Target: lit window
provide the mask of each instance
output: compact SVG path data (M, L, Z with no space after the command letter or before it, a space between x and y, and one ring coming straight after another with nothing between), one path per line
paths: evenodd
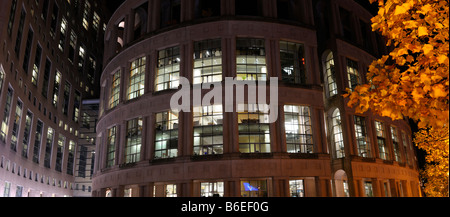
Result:
M207 40L194 43L194 59L193 82L195 84L217 82L222 81L222 60L221 39L215 39L213 40Z
M13 96L13 92L12 88L8 88L7 92L5 109L4 111L3 118L0 131L0 137L1 141L5 142L6 140L6 136L8 135L9 131L9 124L12 100Z
M23 104L22 102L18 100L17 102L14 119L13 120L13 126L11 136L10 146L12 151L17 151L17 139L21 123L21 120L23 108Z
M399 144L398 133L397 128L395 126L391 126L391 135L393 144L394 154L395 160L398 162L402 162Z
M164 186L165 190L165 197L177 197L177 191L176 184L168 184Z
M267 181L265 180L242 180L240 186L241 192L241 196L244 197L266 197L268 196L267 187Z
M22 156L26 158L28 158L28 153L29 143L30 139L31 127L33 120L33 114L29 111L27 111L26 119L25 122L25 126L23 135L22 150Z
M114 165L115 163L115 158L116 140L116 128L115 126L109 129L108 128L108 132L107 137L108 135L107 144L107 152L106 167L110 167Z
M381 159L386 160L390 160L389 152L389 148L387 146L385 138L386 138L386 134L384 126L384 123L377 121L375 121L375 126L377 137L377 142L379 149L379 155Z
M83 26L87 31L89 27L89 20L88 22L90 10L91 6L89 2L87 1L86 0L83 14Z
M47 131L47 140L45 148L44 165L44 167L49 168L50 168L52 151L53 143L54 131L53 129L49 127Z
M303 197L305 196L304 189L304 181L301 179L297 180L289 180L290 196L293 197Z
M201 188L200 196L203 197L223 197L224 195L224 182L201 182L200 186Z
M353 91L353 89L354 91L356 86L361 84L361 79L359 75L357 62L349 59L347 59L347 71L349 84L349 88Z
M244 104L244 111L238 113L238 120L239 128L238 126L239 136L239 151L242 153L268 153L271 151L270 144L270 129L269 124L268 105L264 104L256 105L258 104Z
M285 123L286 137L287 153L313 153L313 142L311 124L310 114L310 110L308 106L304 106L284 105Z
M65 141L66 138L61 134L59 134L57 146L56 162L55 166L55 170L61 172L62 170L62 160L64 151Z
M158 63L156 76L155 87L156 92L164 90L172 89L176 89L179 87L180 61L181 61L180 56L180 51L179 47L173 47L158 51Z
M166 158L170 158L177 157L178 149L178 131L179 119L178 121L179 113L176 111L170 111L166 112L156 113L155 134L155 159Z
M140 157L142 141L142 125L143 123L142 118L137 118L126 122L128 123L127 124L127 128L125 152L125 163L132 163L140 161Z
M306 72L305 61L304 48L303 44L280 41L280 49L281 69L282 79L284 82L296 84L306 84Z
M265 43L264 39L239 38L236 42L236 72L237 80L256 80L267 81L266 53L265 55Z
M364 117L356 116L354 116L354 120L355 132L356 142L358 151L358 155L362 157L371 157L371 154L370 141L367 134L365 119Z
M36 49L35 62L33 66L32 74L32 78L31 80L33 85L37 86L38 79L39 77L39 71L41 59L42 47L41 49L40 45L37 45Z
M94 11L93 16L93 27L97 32L99 27L100 22L100 18L98 14Z
M67 20L64 18L62 18L61 23L60 34L60 38L58 47L62 52L64 51L65 43L67 28Z
M131 65L129 80L129 84L127 92L127 99L130 100L138 97L143 95L144 93L145 75L146 61L146 57L142 57L132 62Z
M332 126L333 138L332 136L333 141L336 151L336 158L341 158L345 157L344 144L342 130L341 118L340 113L338 109L336 109L333 113L332 117L332 121L333 127Z
M333 53L330 52L327 57L326 60L325 64L326 68L326 72L327 82L329 97L333 96L338 94L336 81L335 72L335 66L333 57Z
M57 107L59 92L61 80L61 76L62 76L60 72L58 71L56 71L54 83L53 94L53 98L52 103L55 107L55 108Z
M215 105L211 106L195 107L193 108L194 132L194 155L223 154L223 118L222 105Z
M70 140L69 143L68 159L67 162L67 174L72 175L73 175L74 163L74 154L76 145L74 141Z
M112 79L110 94L109 107L109 108L113 108L118 105L120 97L120 76L121 72L122 71L118 70L113 74Z
M126 137L125 154L125 163L132 163L140 161L141 157L141 153L142 137L142 118L137 118L127 122L127 133Z
M373 196L373 191L372 182L370 181L366 181L364 182L364 186L365 196L368 197L373 197L374 195Z

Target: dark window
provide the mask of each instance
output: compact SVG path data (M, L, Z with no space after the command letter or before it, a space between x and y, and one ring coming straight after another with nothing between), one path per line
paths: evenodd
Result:
M195 7L194 5L195 11L195 18L201 18L219 16L221 13L220 0L195 0Z
M354 40L354 35L352 30L351 13L348 11L342 8L339 9L341 22L342 28L342 36L346 39L352 41Z
M27 40L26 45L26 49L24 55L23 68L25 73L28 73L29 62L30 58L32 42L33 42L33 37L34 33L31 28L30 28L28 32Z
M256 16L262 16L263 14L263 4L262 0L236 0L235 3L235 11L236 15Z
M160 22L161 27L164 27L180 23L181 13L181 0L162 0L161 3L161 24Z
M22 37L24 24L26 14L24 10L22 10L21 13L19 24L18 32L17 34L15 48L15 52L17 56L19 55L21 44Z
M302 8L301 1L299 0L277 0L277 14L279 19L282 19L294 21L301 21L302 17Z

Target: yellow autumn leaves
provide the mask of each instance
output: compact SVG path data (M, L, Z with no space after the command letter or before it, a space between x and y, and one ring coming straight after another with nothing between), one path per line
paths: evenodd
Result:
M379 114L390 117L395 120L407 116L419 122L419 127L424 128L429 126L442 127L449 121L448 101L449 97L449 82L448 78L449 64L448 54L449 50L448 40L449 32L449 12L448 1L424 0L378 0L379 10L378 15L372 19L372 25L373 31L380 31L387 40L387 46L394 47L391 52L371 64L367 76L370 83L363 85L363 88L358 88L348 94L349 100L348 105L354 107L357 112L363 113L369 109ZM376 0L370 0L373 4Z
M428 196L448 196L448 179L449 175L448 166L449 138L449 49L449 4L448 0L370 0L371 3L377 1L379 6L378 15L372 19L372 31L379 31L387 40L387 46L394 48L391 52L371 64L367 73L368 83L355 88L353 92L347 89L349 93L344 95L349 99L348 106L355 107L355 112L360 113L370 110L380 115L389 117L394 120L402 118L406 116L418 122L420 132L416 134L415 144L427 152L427 164L425 170L420 173L427 180L425 191Z

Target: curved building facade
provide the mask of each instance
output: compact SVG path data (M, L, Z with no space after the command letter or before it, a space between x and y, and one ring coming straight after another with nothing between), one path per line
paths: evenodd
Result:
M82 0L76 1L57 0L53 1L46 0L38 1L10 0L0 2L0 118L0 197L38 197L91 196L89 184L91 172L90 166L95 146L80 128L90 119L83 112L82 100L87 99L98 98L100 77L102 70L103 46L95 43L103 41L104 36L103 27L109 15L103 1ZM93 151L84 151L88 146Z
M411 142L411 132L407 120L395 121L369 113L359 115L346 105L346 101L342 96L344 90L365 82L365 71L376 57L386 52L380 37L370 31L370 13L354 1L340 0L323 1L299 0L254 0L250 1L220 0L126 0L113 15L106 28L105 37L104 69L101 79L100 113L97 128L97 142L95 172L93 178L93 196L186 197L220 196L229 197L267 197L398 196L420 196L417 162ZM254 82L267 89L258 89L258 96L267 96L267 103L255 103L252 97L255 92L250 84L239 90L239 83ZM179 103L188 105L189 111L172 109L170 101L181 95L185 97ZM233 100L230 106L228 78L234 79ZM276 110L276 122L269 118ZM213 94L213 105L206 105ZM185 77L189 82L188 86L182 82ZM243 94L244 101L236 101ZM206 100L195 100L197 95Z

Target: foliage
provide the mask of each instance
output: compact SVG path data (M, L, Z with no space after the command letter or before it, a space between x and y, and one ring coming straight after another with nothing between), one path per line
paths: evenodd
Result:
M449 1L441 0L378 0L379 9L378 15L372 18L372 31L380 31L387 40L387 45L393 48L392 52L375 61L370 65L367 77L369 81L368 84L361 85L345 96L349 97L349 106L355 106L356 113L362 113L370 109L374 112L394 119L401 119L406 116L418 122L419 128L434 127L442 127L449 122L449 108L448 104L449 96L449 60L448 56L449 50L448 40L449 36ZM376 0L370 0L372 4Z
M421 175L426 181L424 192L429 196L448 196L449 166L448 168L449 138L448 126L449 118L449 39L449 1L443 0L370 0L371 3L378 2L379 8L378 15L372 18L372 30L381 32L392 51L372 63L367 74L368 84L359 85L352 91L346 90L350 93L343 95L349 98L348 106L355 107L356 113L363 113L369 109L380 115L389 117L394 120L401 119L406 116L417 122L420 130L416 135L415 141L416 145L427 152L425 169L421 171Z
M427 152L426 160L427 164L424 170L421 171L421 176L426 179L424 191L427 196L434 197L449 197L449 191L448 187L449 181L449 129L450 128L446 127L438 129L433 128L427 129L423 129L416 133L414 141L420 149L421 148Z

